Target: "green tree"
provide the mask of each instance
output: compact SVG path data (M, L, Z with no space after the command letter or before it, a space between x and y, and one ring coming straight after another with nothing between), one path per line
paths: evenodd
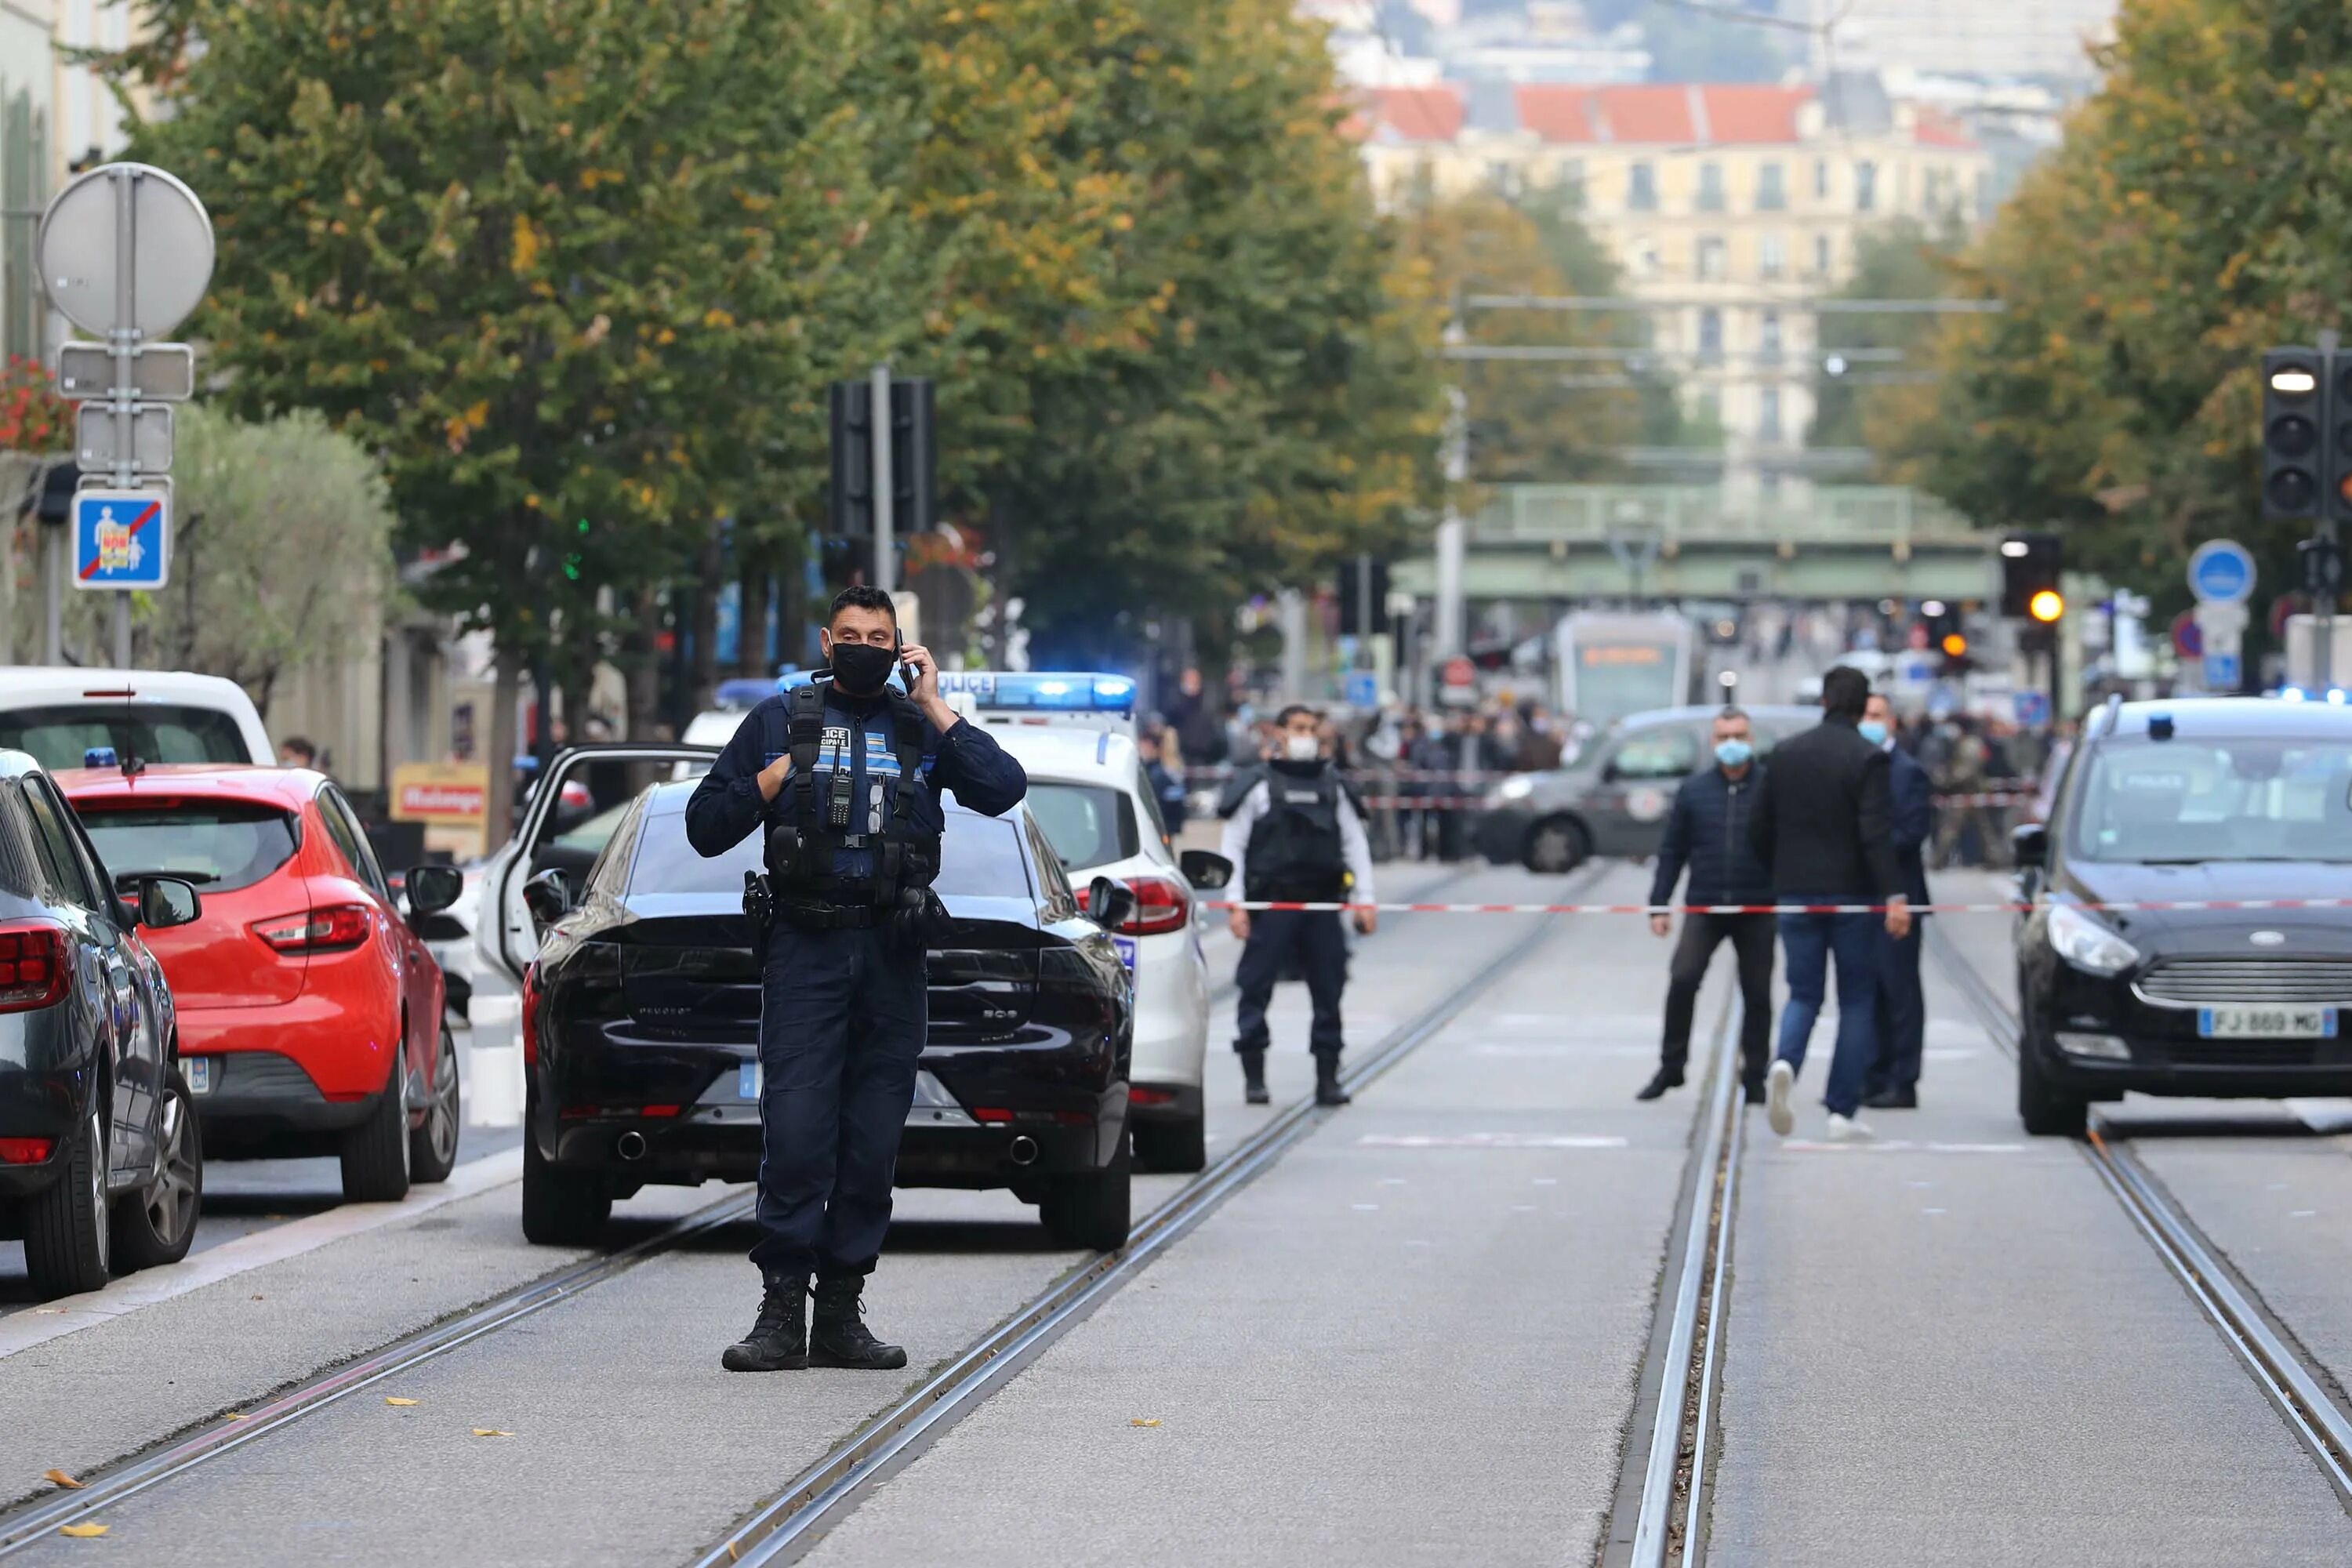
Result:
M2180 558L2200 539L2233 534L2256 550L2265 586L2293 582L2294 527L2257 521L2258 358L2265 344L2306 341L2339 321L2342 257L2352 253L2352 212L2336 193L2340 154L2352 149L2352 13L2327 0L2139 0L2121 12L2101 91L2075 113L2062 149L2033 173L1958 269L1963 292L2004 302L2003 313L1955 320L1938 336L1939 391L1875 436L1881 449L1953 503L1989 523L2062 525L2074 560L2178 604Z

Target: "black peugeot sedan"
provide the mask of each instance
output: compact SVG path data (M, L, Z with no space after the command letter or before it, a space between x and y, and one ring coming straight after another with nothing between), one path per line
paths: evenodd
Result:
M527 1080L523 1228L533 1242L585 1246L601 1230L612 1203L646 1184L751 1181L760 1163L758 1033L761 983L741 904L745 875L761 868L758 834L726 856L705 860L687 842L683 813L695 784L688 781L655 784L635 797L576 892L562 869L542 871L527 889L534 919L546 924L539 956L524 979L523 1016ZM1056 856L1024 808L1001 819L950 808L937 889L953 920L948 937L929 953L929 1034L896 1171L898 1185L1007 1189L1041 1207L1043 1222L1063 1244L1107 1249L1124 1243L1129 1218L1127 1110L1133 1016L1131 984L1110 937L1082 911ZM1116 924L1130 894L1105 881L1090 889Z
M32 1288L44 1299L101 1288L112 1272L178 1261L194 1237L203 1185L200 1133L187 1087L178 1069L174 1005L162 971L136 931L184 924L198 915L198 895L187 880L157 877L139 880L136 906L127 908L65 799L31 755L0 750L0 1237L22 1238Z
M2250 699L2202 699L2112 704L2093 717L2057 790L2049 822L2016 829L2018 858L2032 907L2015 931L2021 1033L2018 1052L2020 1114L2030 1133L2080 1135L2089 1104L2128 1092L2202 1098L2352 1095L2352 908L2295 908L2296 902L2352 897L2352 710L2325 703Z

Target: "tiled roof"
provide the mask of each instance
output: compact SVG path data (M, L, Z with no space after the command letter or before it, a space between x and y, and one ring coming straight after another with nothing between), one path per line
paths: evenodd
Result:
M1374 89L1364 91L1349 130L1360 137L1381 136L1410 142L1454 142L1466 127L1476 132L1528 134L1553 146L1603 143L1641 146L1792 145L1801 142L1801 114L1817 96L1812 87L1729 84L1664 84L1625 86L1542 84L1481 87L1472 113L1471 90L1457 83ZM1920 145L1969 150L1977 145L1958 122L1937 111L1922 110L1914 133Z
M1937 111L1922 110L1918 115L1914 138L1918 145L1973 151L1978 144L1960 123Z
M1459 133L1465 117L1465 100L1459 89L1448 84L1429 87L1378 88L1370 90L1367 95L1372 132L1389 131L1401 140L1414 142L1453 142Z

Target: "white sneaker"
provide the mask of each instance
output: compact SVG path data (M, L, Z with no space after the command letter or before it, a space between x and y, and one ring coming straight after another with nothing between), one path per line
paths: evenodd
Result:
M1793 1114L1790 1101L1795 1078L1795 1068L1786 1059L1775 1059L1769 1069L1767 1082L1769 1124L1776 1134L1786 1137L1793 1130Z
M1857 1142L1872 1141L1876 1137L1874 1130L1864 1123L1855 1119L1832 1112L1828 1118L1826 1138L1830 1142Z

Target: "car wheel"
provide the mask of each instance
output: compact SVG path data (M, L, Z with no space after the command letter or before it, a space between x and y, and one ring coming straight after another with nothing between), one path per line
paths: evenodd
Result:
M461 1089L457 1057L452 1035L445 1022L441 1029L431 1097L422 1122L409 1134L411 1178L415 1183L437 1184L446 1181L456 1164L461 1125Z
M1146 1172L1191 1173L1202 1170L1206 1165L1204 1115L1180 1121L1133 1121L1134 1157L1136 1165Z
M396 1202L405 1197L411 1182L409 1126L406 1104L406 1058L404 1046L397 1048L386 1086L363 1122L343 1134L341 1149L341 1179L347 1202Z
M610 1215L613 1199L597 1176L562 1171L541 1157L535 1134L536 1116L526 1111L523 1149L522 1194L522 1225L526 1239L534 1245L584 1247L595 1245Z
M110 1279L110 1229L107 1201L107 1118L111 1098L102 1079L96 1086L89 1115L62 1163L58 1180L31 1199L26 1206L24 1243L27 1273L37 1295L46 1299L99 1289Z
M1099 1251L1114 1250L1125 1244L1130 1226L1130 1197L1132 1161L1123 1142L1113 1163L1097 1172L1054 1179L1041 1203L1041 1219L1055 1240L1064 1246Z
M2088 1098L2066 1092L2050 1081L2041 1045L2030 1025L2021 1030L2018 1051L2018 1103L2021 1119L2027 1133L2037 1136L2084 1137L2087 1127Z
M1529 870L1543 874L1559 874L1574 870L1591 856L1590 837L1582 826L1569 817L1556 816L1538 821L1528 832L1523 861Z
M149 1188L125 1195L116 1203L112 1218L114 1258L126 1271L176 1263L185 1258L200 1216L203 1184L203 1159L200 1121L184 1078L175 1068L162 1113L162 1173Z

